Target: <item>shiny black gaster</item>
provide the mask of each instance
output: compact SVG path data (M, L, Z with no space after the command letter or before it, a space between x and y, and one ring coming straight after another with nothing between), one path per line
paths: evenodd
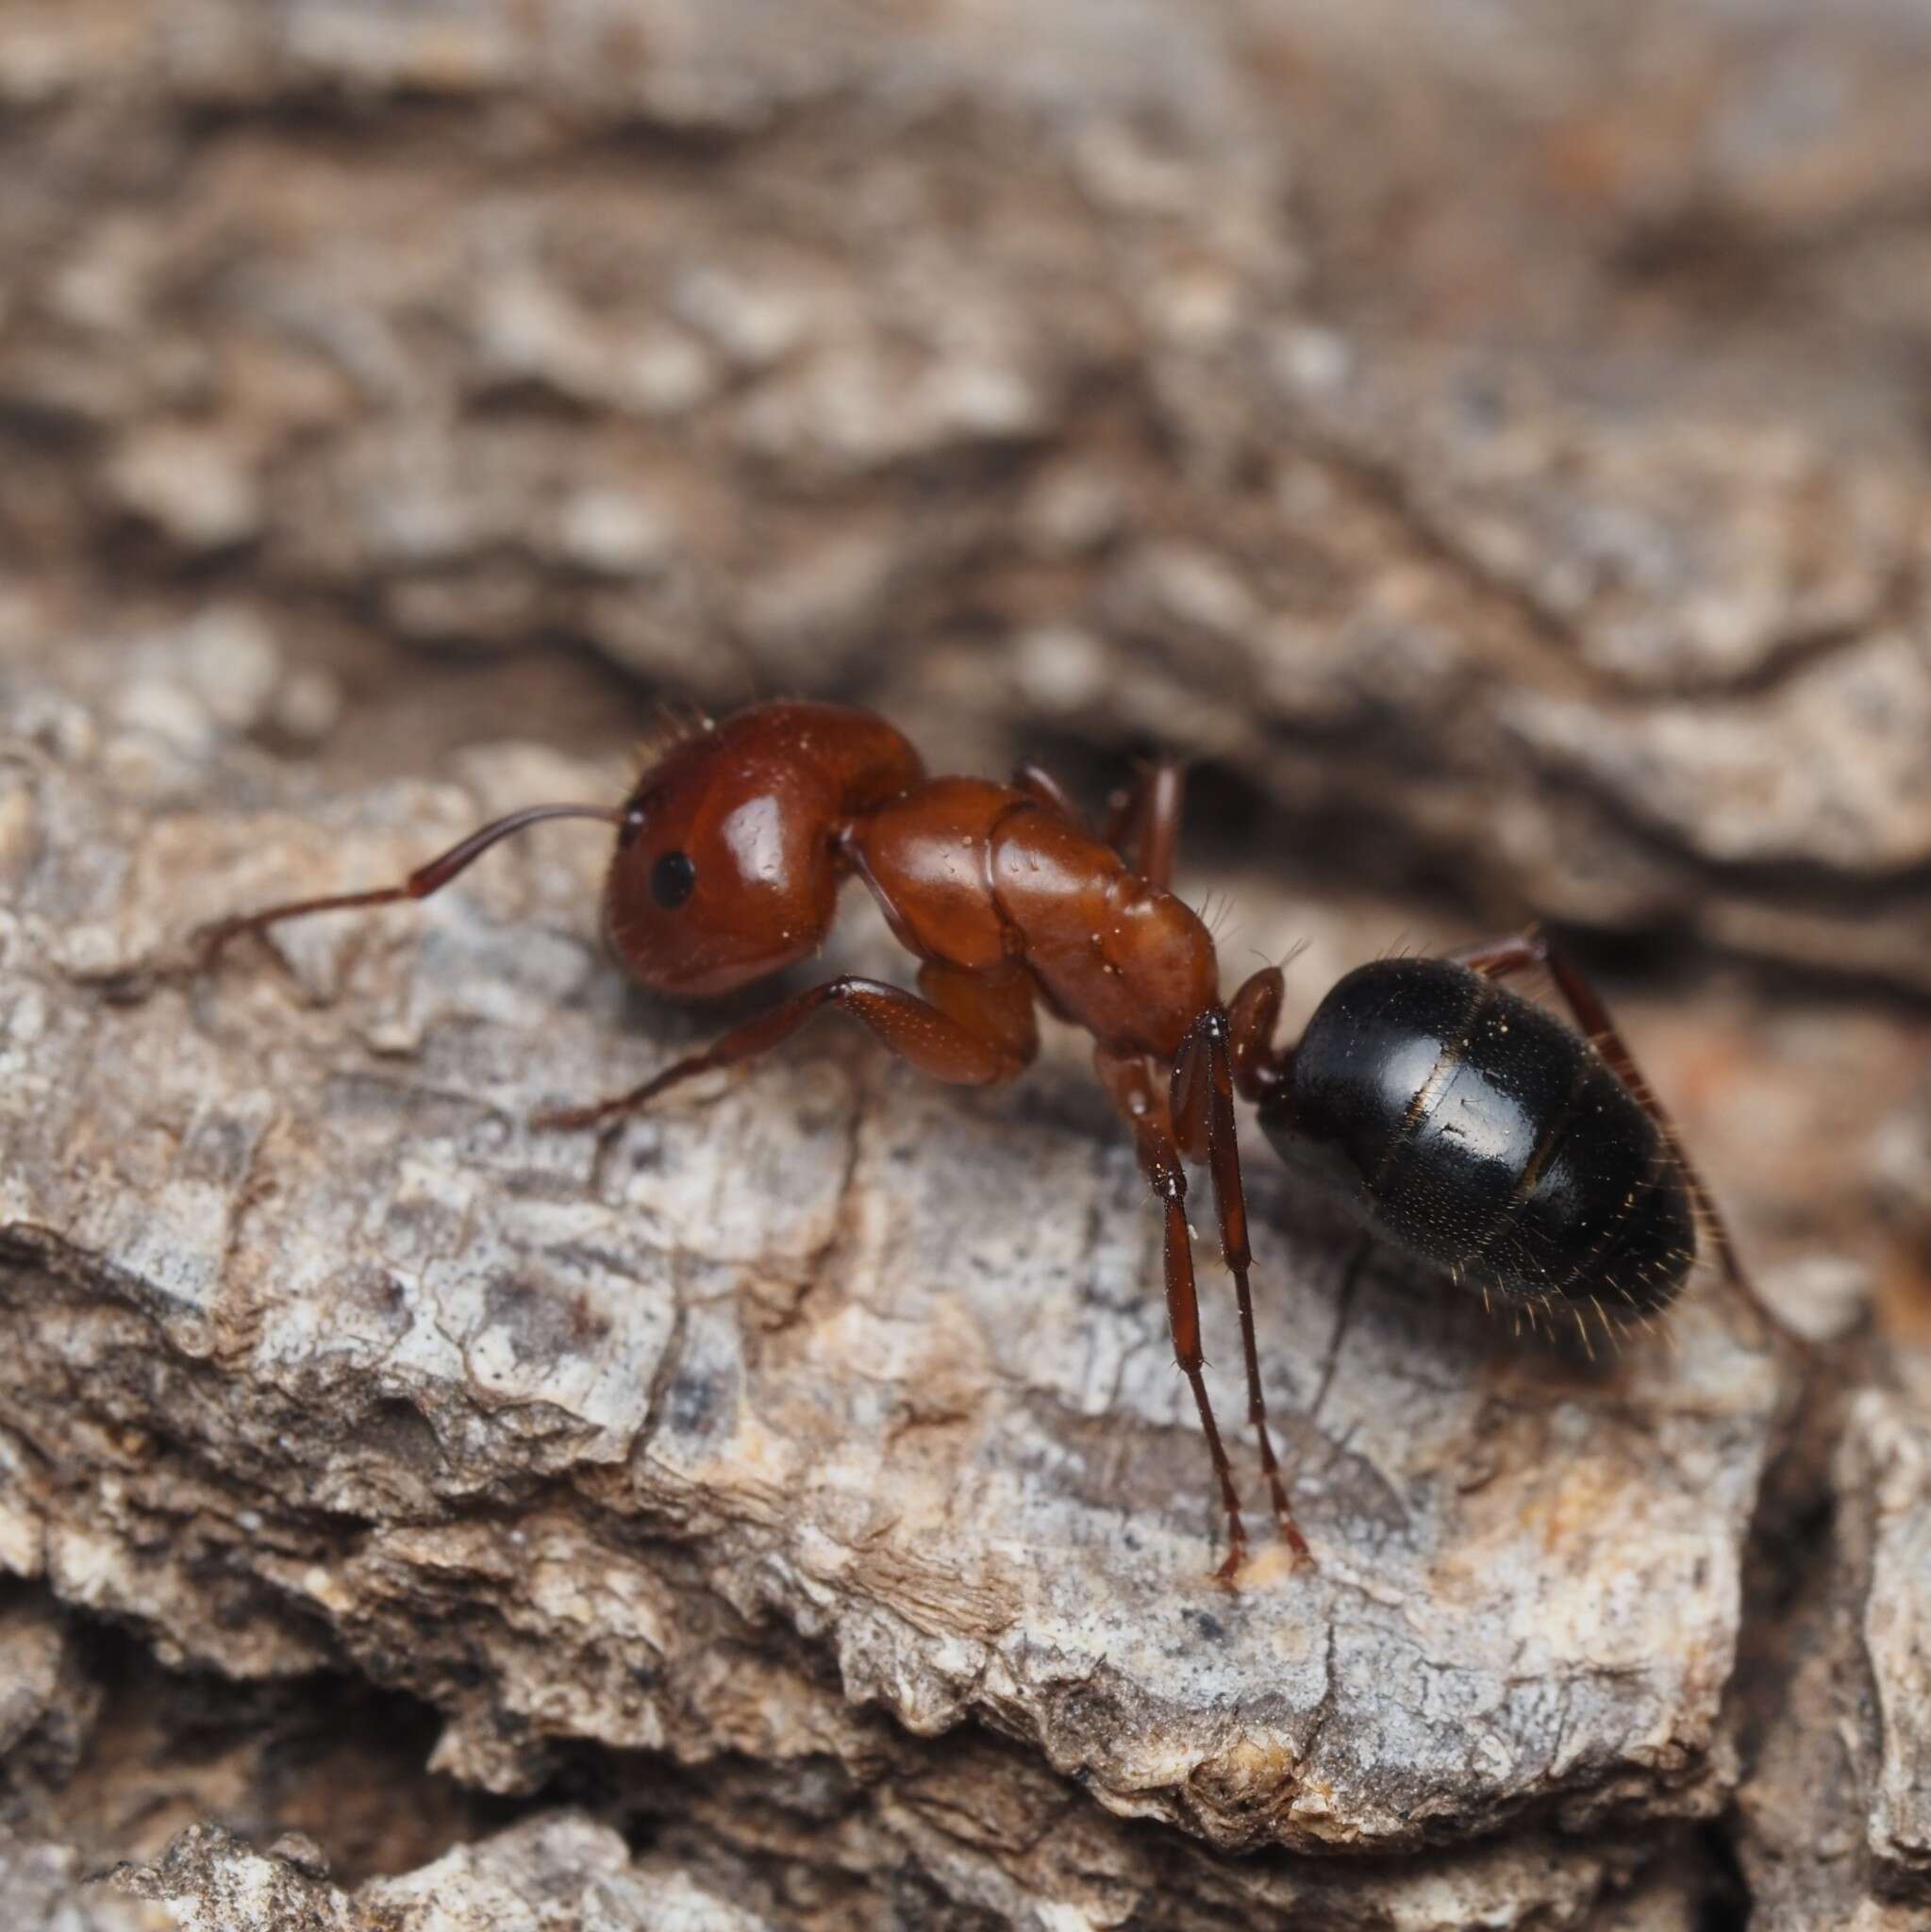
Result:
M1534 1004L1466 967L1445 959L1403 958L1376 961L1349 974L1326 995L1288 1062L1285 1078L1261 1101L1260 1123L1284 1160L1322 1180L1377 1237L1488 1294L1540 1305L1598 1302L1607 1312L1648 1313L1667 1306L1683 1287L1696 1254L1696 1224L1687 1182L1653 1118L1581 1037Z

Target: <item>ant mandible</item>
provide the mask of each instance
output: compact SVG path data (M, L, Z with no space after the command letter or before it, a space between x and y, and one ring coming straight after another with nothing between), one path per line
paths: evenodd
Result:
M309 914L421 899L440 891L497 841L546 819L591 818L614 825L618 838L604 893L605 931L624 964L647 988L676 998L727 994L813 955L831 930L841 884L855 874L871 889L897 940L919 960L918 991L844 974L793 995L619 1097L539 1119L539 1127L581 1128L619 1120L689 1079L767 1053L826 1007L853 1015L896 1056L941 1081L985 1086L1015 1078L1038 1053L1037 1004L1093 1035L1096 1074L1133 1131L1140 1171L1163 1206L1165 1293L1175 1357L1193 1391L1227 1523L1229 1550L1218 1577L1231 1585L1247 1547L1234 1481L1205 1382L1183 1159L1205 1160L1211 1177L1224 1261L1235 1280L1253 1424L1279 1531L1298 1559L1312 1560L1290 1504L1267 1427L1249 1288L1250 1255L1234 1112L1237 1059L1209 931L1170 890L1183 797L1177 766L1155 766L1095 837L1059 785L1038 767L1023 767L1010 786L963 776L929 777L909 741L875 714L822 703L760 704L672 743L642 774L623 808L537 805L488 824L392 887L283 903L203 928L204 967L238 938Z
M681 1082L770 1051L827 1006L856 1016L894 1054L936 1079L982 1086L1015 1078L1038 1052L1037 1004L1093 1035L1097 1076L1133 1131L1140 1171L1163 1206L1165 1293L1176 1360L1193 1392L1228 1526L1227 1585L1245 1560L1246 1540L1231 1473L1205 1383L1183 1159L1206 1161L1240 1322L1250 1410L1277 1526L1296 1557L1310 1560L1272 1448L1258 1368L1234 1094L1252 1100L1274 1150L1334 1192L1371 1233L1482 1293L1528 1311L1642 1320L1673 1302L1693 1265L1701 1218L1731 1283L1760 1309L1705 1187L1600 1000L1573 962L1536 929L1440 958L1389 958L1364 965L1335 985L1293 1046L1272 1044L1285 992L1279 967L1261 969L1223 1007L1213 939L1170 890L1183 805L1178 767L1155 765L1095 837L1056 780L1028 765L1007 786L970 777L929 778L909 741L885 720L854 708L793 701L757 706L674 743L641 775L623 808L536 806L491 822L393 887L284 903L204 928L204 965L234 940L302 915L426 898L501 840L545 819L591 818L617 828L604 904L609 942L642 984L675 998L723 995L815 953L832 926L840 885L855 874L872 890L895 937L919 961L918 992L845 974L794 994L621 1096L538 1120L540 1127L586 1128L631 1114ZM1581 1033L1496 981L1531 966L1548 969Z

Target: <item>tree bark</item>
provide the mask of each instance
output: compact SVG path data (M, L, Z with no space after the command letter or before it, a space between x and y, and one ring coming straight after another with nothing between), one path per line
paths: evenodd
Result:
M1175 1923L1206 1853L1371 1854L1394 1892L1472 1872L1515 1911L1583 1908L1634 1831L1709 1816L1736 1774L1730 1682L1746 1537L1795 1392L1788 1354L1715 1282L1600 1359L1501 1330L1473 1304L1379 1256L1344 1288L1345 1240L1250 1161L1267 1276L1264 1361L1318 1570L1264 1547L1231 1595L1211 1582L1217 1518L1157 1294L1157 1226L1125 1146L1082 1121L1072 1076L1047 1072L1034 1103L932 1091L836 1034L597 1139L532 1128L541 1110L633 1083L690 1037L690 1020L624 997L594 938L602 834L547 826L420 908L297 925L202 978L169 977L186 926L233 906L394 876L514 799L610 796L610 774L513 749L471 758L465 788L401 782L346 800L222 750L158 760L31 689L9 712L14 879L0 1004L10 1016L1 1216L9 1359L0 1532L11 1565L69 1603L138 1624L165 1662L254 1678L346 1666L443 1714L434 1765L490 1790L536 1791L576 1740L691 1766L823 1764L869 1793L903 1855L942 1874L946 1837L1002 1846L1043 1799L1140 1872L1133 1911ZM1223 1882L1277 1888L1276 1919L1373 1924L1367 1879L1277 1860ZM1027 1840L1038 1872L1000 1871L998 1911L1090 1910L1079 1875ZM904 1739L962 1738L913 1757L912 1790L948 1791L937 1827L874 1769ZM1239 1361L1228 1296L1207 1311L1210 1356Z
M241 7L67 0L0 20L0 1462L1 1900L20 1924L423 1927L556 1924L1690 1927L1734 1883L1776 1928L1922 1924L1926 1890L1923 1357L1858 1336L1869 1305L1913 1335L1931 1246L1931 1106L1922 1008L1854 1001L1931 990L1931 615L1924 601L1923 23L1904 5L1778 24L1698 6L1501 16L1147 0L900 9L837 0ZM597 944L598 832L548 826L420 908L295 927L202 980L175 972L194 922L265 900L392 880L489 815L541 798L620 796L631 687L711 702L798 690L886 707L943 769L1174 748L1201 757L1211 876L1239 908L1223 958L1314 940L1296 997L1407 934L1547 915L1743 962L1752 991L1654 1028L1656 1085L1717 1128L1721 1191L1819 1355L1803 1368L1705 1273L1660 1338L1588 1354L1507 1330L1384 1255L1350 1278L1346 1231L1252 1147L1264 1370L1319 1569L1294 1573L1264 1540L1236 1595L1220 1592L1205 1452L1163 1329L1156 1215L1071 1039L1009 1094L932 1092L835 1028L599 1140L535 1131L530 1117L641 1080L713 1023L627 993ZM1249 1501L1233 1309L1204 1241L1208 1357ZM291 1787L267 1743L341 1711L341 1749ZM857 917L826 964L893 970L887 936ZM422 666L483 654L519 661L464 684Z

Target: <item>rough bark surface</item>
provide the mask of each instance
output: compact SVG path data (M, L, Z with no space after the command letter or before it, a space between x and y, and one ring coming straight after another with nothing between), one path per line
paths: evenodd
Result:
M1931 1241L1931 1100L1923 1008L1852 1008L1852 988L1931 991L1931 488L1923 453L1931 162L1922 8L1311 7L1275 0L962 3L61 0L0 15L0 1920L31 1927L824 1926L1690 1927L1724 1904L1714 1831L1773 1932L1930 1919L1924 1367L1857 1351L1866 1309L1922 1336ZM627 993L595 944L596 833L550 827L421 909L302 928L198 984L163 972L197 917L396 874L497 808L619 788L633 709L614 680L524 708L512 665L481 710L428 666L533 644L681 696L800 690L885 705L942 765L1162 745L1203 753L1244 956L1312 938L1296 999L1395 940L1545 912L1808 973L1653 1007L1640 1034L1790 1316L1824 1343L1807 1376L1706 1278L1670 1324L1599 1359L1505 1333L1381 1257L1348 1283L1344 1231L1254 1153L1265 1367L1321 1569L1295 1574L1263 1543L1234 1598L1215 1591L1204 1454L1164 1334L1154 1216L1071 1040L1010 1095L935 1094L836 1031L600 1141L531 1131L530 1114L639 1079L707 1024ZM1238 1422L1237 1330L1203 1242L1216 1394ZM346 1759L314 1757L294 1710L344 1712ZM134 1632L154 1682L101 1660L103 1623ZM840 958L891 967L861 918Z
M1833 1465L1834 1531L1825 1559L1807 1577L1783 1641L1786 1674L1751 1775L1740 1793L1744 1864L1766 1932L1839 1924L1862 1932L1901 1932L1931 1923L1931 1780L1924 1772L1924 1715L1931 1707L1931 1623L1927 1623L1927 1578L1931 1578L1931 1441L1922 1412L1871 1390L1853 1403Z
M689 1874L660 1859L633 1860L619 1835L576 1817L540 1818L474 1847L463 1847L407 1876L370 1881L351 1896L315 1871L311 1847L281 1844L263 1855L212 1830L184 1833L158 1867L120 1876L122 1890L175 1907L174 1918L185 1932L435 1932L453 1925L500 1932L766 1932L772 1923L710 1891Z
M166 1657L246 1675L348 1659L448 1714L439 1763L495 1790L531 1787L564 1739L707 1757L863 1757L874 1706L923 1736L972 1722L1024 1740L1113 1812L1171 1821L1222 1848L1406 1850L1535 1818L1577 1830L1709 1812L1732 1770L1721 1707L1738 1631L1740 1549L1790 1382L1749 1314L1713 1288L1598 1363L1523 1344L1377 1259L1341 1299L1336 1240L1290 1233L1274 1176L1254 1164L1271 1262L1266 1358L1320 1570L1297 1573L1265 1548L1231 1597L1214 1588L1204 1456L1163 1328L1154 1218L1125 1149L1006 1096L967 1102L892 1074L836 1038L599 1140L531 1130L532 1114L644 1073L690 1024L624 998L592 937L600 841L558 833L402 917L289 928L285 969L259 956L187 985L143 978L195 910L396 874L514 795L598 795L609 777L514 750L472 758L470 791L405 782L350 802L295 795L258 767L147 765L125 738L18 764L5 990L8 1051L0 1228L9 1256L5 1549L67 1601L143 1622ZM1239 1360L1226 1307L1209 1327L1215 1356Z

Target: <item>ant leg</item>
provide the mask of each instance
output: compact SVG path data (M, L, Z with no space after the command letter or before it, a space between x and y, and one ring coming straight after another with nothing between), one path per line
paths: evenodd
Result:
M1162 889L1171 884L1184 807L1184 767L1176 760L1161 760L1148 767L1134 785L1113 795L1100 836L1140 875ZM1066 788L1040 765L1028 761L1016 768L1013 786L1085 830L1085 817Z
M530 807L483 826L436 858L416 869L398 884L365 891L323 896L279 904L249 914L231 916L202 926L195 935L201 970L211 970L228 945L241 937L258 934L282 922L317 913L375 907L424 898L442 889L497 841L541 821L564 818L591 818L621 827L623 812L610 808L566 805Z
M779 1045L825 1007L836 1007L860 1020L889 1050L929 1076L953 1084L986 1085L1012 1078L1027 1065L1038 1048L1029 985L1016 969L1008 978L927 972L921 978L935 997L929 1001L886 982L845 976L811 988L729 1030L707 1049L681 1059L625 1094L586 1107L542 1114L532 1124L541 1129L573 1129L597 1125L637 1111L669 1090L703 1074L742 1063Z
M1229 1552L1216 1575L1229 1590L1246 1558L1247 1542L1229 1461L1216 1423L1204 1377L1196 1285L1185 1206L1187 1183L1180 1158L1164 1118L1165 1108L1140 1056L1116 1056L1104 1047L1095 1050L1094 1064L1102 1082L1132 1127L1140 1172L1163 1206L1165 1292L1176 1363L1192 1389L1228 1525Z
M1284 1000L1285 979L1280 967L1263 967L1239 988L1227 1008L1233 1082L1241 1098L1257 1103L1282 1083L1292 1057L1292 1048L1274 1048L1273 1039Z
M1184 809L1185 768L1178 760L1161 759L1147 767L1135 786L1113 798L1102 835L1144 879L1164 890L1172 884Z
M1743 1267L1728 1227L1668 1111L1646 1081L1606 1008L1577 964L1537 925L1531 925L1519 934L1458 949L1447 957L1490 978L1539 966L1547 969L1575 1022L1606 1064L1654 1121L1710 1234L1724 1277L1761 1318L1782 1332L1786 1325L1763 1300Z
M1233 1101L1235 1091L1227 1013L1216 1006L1200 1013L1173 1066L1171 1108L1177 1140L1184 1151L1197 1159L1204 1148L1209 1170L1225 1264L1234 1277L1241 1331L1249 1401L1249 1421L1257 1432L1262 1469L1268 1483L1277 1529L1297 1558L1312 1562L1311 1553L1294 1517L1272 1444L1258 1359L1250 1283L1251 1255Z
M1082 830L1087 829L1085 817L1078 804L1061 782L1043 767L1033 761L1024 761L1015 769L1012 782L1015 789L1026 794L1040 804L1056 812Z

